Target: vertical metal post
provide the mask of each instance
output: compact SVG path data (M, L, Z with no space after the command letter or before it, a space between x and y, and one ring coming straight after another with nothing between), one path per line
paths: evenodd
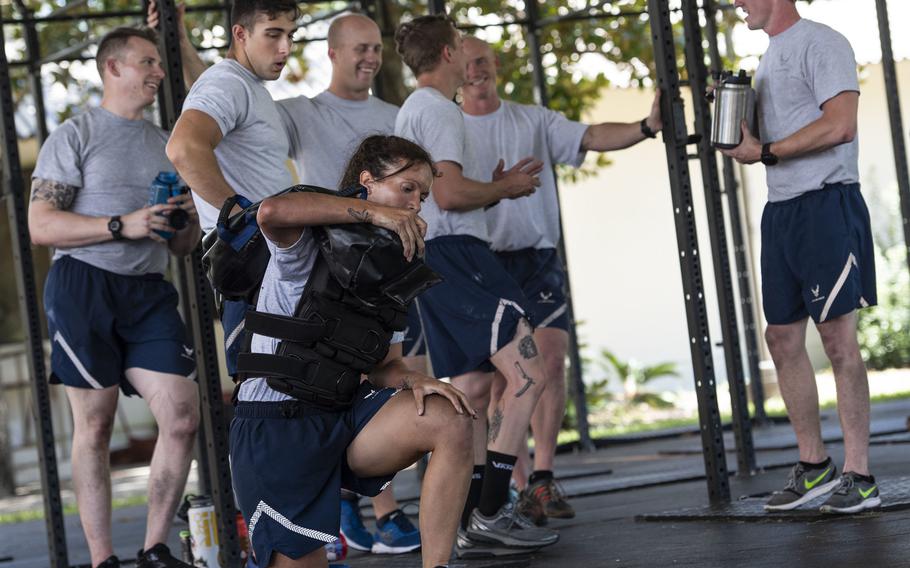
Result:
M697 146L702 175L717 294L726 369L732 409L732 423L736 445L739 476L749 476L756 469L755 452L751 428L742 357L739 339L739 332L726 231L726 227L715 151L710 142L711 116L707 101L704 96L708 74L702 42L703 38L699 18L699 10L696 0L683 0L682 9L685 40L685 57L695 116L695 129L700 138Z
M430 14L445 14L447 13L445 0L428 0L428 10Z
M566 276L566 293L569 341L569 369L570 373L569 390L574 402L576 413L576 419L580 445L583 450L594 451L595 447L591 438L586 397L586 388L584 382L575 321L570 279L569 275L561 211L560 207L559 225L560 239L558 246L558 254ZM533 72L534 84L534 91L536 102L544 107L548 106L548 97L540 49L539 32L539 16L537 0L527 0L525 6L528 21L526 35ZM554 171L554 183L558 202L559 192Z
M759 363L760 355L758 334L752 290L753 282L751 264L747 255L748 248L744 237L739 199L739 185L735 177L732 157L724 156L722 161L723 166L724 191L727 196L739 293L740 307L742 316L746 350L746 363L749 371L750 387L754 409L753 418L754 423L759 426L767 424L768 420L764 405L765 397ZM706 20L706 27L711 65L715 70L720 71L723 66L717 39L718 33L716 17L717 11L715 0L703 0L703 8Z
M35 106L36 134L40 145L47 139L48 132L41 74L41 51L35 23L31 21L23 23L26 54L28 61L29 82ZM31 18L34 13L20 0L16 0L15 4L23 19Z
M235 521L236 509L234 504L228 456L228 447L220 377L213 324L214 320L212 293L201 265L201 253L198 247L193 253L184 257L180 270L181 287L185 294L184 301L187 308L185 318L191 327L197 362L197 374L200 391L202 422L206 443L203 449L214 506L220 522L218 526L222 556L226 566L240 566L240 550ZM158 0L161 60L167 74L163 83L162 127L170 130L178 118L186 93L182 72L176 8L174 0Z
M698 406L709 501L713 504L729 502L730 494L722 428L717 399L712 352L699 256L695 217L693 209L687 150L688 135L686 127L683 101L681 97L675 47L668 0L648 0L648 10L659 87L662 91L661 108L663 123L662 137L665 144L679 253L680 265Z
M3 149L2 162L2 185L10 228L21 320L26 331L26 345L35 423L39 436L37 445L44 503L49 561L56 568L65 568L69 566L53 428L49 388L47 382L34 267L30 244L25 203L26 190L19 156L9 66L4 49L0 47L0 145ZM0 45L5 45L2 20L0 20Z
M377 4L378 0L360 0L361 11L381 27L382 24L379 17ZM384 100L383 85L378 74L375 78L371 89L374 96Z
M892 48L890 27L886 0L876 0L882 55L882 60L891 128L892 142L900 200L902 223L906 247L908 268L910 268L910 174L908 174L908 165L899 97L895 64Z

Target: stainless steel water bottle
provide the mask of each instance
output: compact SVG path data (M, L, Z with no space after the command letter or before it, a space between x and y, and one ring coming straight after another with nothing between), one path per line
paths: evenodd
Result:
M756 95L751 85L751 78L743 69L736 76L727 70L721 73L714 92L714 111L711 138L712 145L717 148L728 149L737 147L742 141L741 123L744 119L752 130L754 126Z

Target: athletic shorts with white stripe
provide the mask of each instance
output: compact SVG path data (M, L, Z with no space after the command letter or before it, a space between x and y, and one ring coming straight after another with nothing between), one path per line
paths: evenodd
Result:
M529 248L515 251L497 251L496 255L510 276L518 282L527 300L526 306L529 311L531 321L535 322L535 327L568 330L568 323L566 289L566 274L556 248L539 249Z
M763 307L767 322L776 325L790 324L810 316L817 323L823 323L859 308L875 305L877 301L873 245L869 215L858 184L828 184L822 189L808 192L789 200L767 204L763 213L761 227L762 239L761 262Z
M118 385L126 395L138 394L123 374L126 369L138 368L195 378L194 351L187 338L186 330L177 310L178 296L174 287L159 274L128 276L113 273L64 255L56 261L49 272L44 292L44 302L52 345L51 366L51 382L78 388L100 389Z
M407 316L407 326L404 332L404 339L402 345L404 357L426 356L426 339L420 317L419 297L413 301L409 308Z
M426 243L426 263L444 278L442 283L429 289L420 296L420 315L434 372L437 377L452 377L475 371L493 371L489 358L514 339L520 321L528 318L527 301L519 285L506 270L486 242L471 236L457 235L437 237Z
M397 391L393 389L376 389L366 381L360 385L353 407L343 412L329 412L313 408L294 400L279 402L238 402L230 430L230 464L234 490L238 505L248 525L249 537L259 566L269 566L271 554L275 551L292 558L298 558L338 539L342 488L367 496L375 496L390 483L393 475L370 478L359 478L347 465L346 450L359 433Z

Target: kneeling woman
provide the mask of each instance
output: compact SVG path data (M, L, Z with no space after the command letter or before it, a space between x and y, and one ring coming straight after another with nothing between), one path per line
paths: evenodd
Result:
M256 311L247 316L247 328L254 332L251 351L238 361L249 377L239 386L237 407L230 435L231 464L235 494L248 525L253 549L260 567L315 567L327 565L324 544L337 538L341 487L369 496L377 495L396 473L432 451L422 488L420 521L424 567L447 565L472 469L471 417L476 417L462 393L447 384L407 369L401 360L401 334L380 317L364 316L363 300L330 274L331 249L317 241L329 232L315 227L344 224L370 224L391 230L400 237L405 259L397 251L392 263L407 266L422 250L426 227L418 214L435 176L431 159L422 148L396 136L372 136L363 141L348 165L341 187L362 187L365 200L310 192L289 193L263 200L256 216L272 254L261 289ZM396 280L382 290L408 288ZM370 359L378 340L380 356ZM369 379L360 383L361 370Z

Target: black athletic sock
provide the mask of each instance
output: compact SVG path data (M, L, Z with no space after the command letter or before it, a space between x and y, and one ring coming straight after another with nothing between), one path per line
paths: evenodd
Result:
M875 483L875 481L874 476L870 475L862 475L855 472L846 472L848 473L852 473L853 476L858 479L867 483Z
M488 450L484 474L484 481L478 507L482 515L491 516L498 512L508 499L509 489L509 483L518 456L503 454Z
M461 519L461 527L466 530L470 519L470 515L477 506L480 500L481 490L483 484L485 465L474 465L471 481Z
M823 461L818 463L805 462L800 460L799 462L804 468L809 469L820 469L828 466L831 462L830 456Z
M550 470L538 470L533 472L529 477L528 481L529 485L535 483L536 481L543 480L548 481L554 478L553 472Z

